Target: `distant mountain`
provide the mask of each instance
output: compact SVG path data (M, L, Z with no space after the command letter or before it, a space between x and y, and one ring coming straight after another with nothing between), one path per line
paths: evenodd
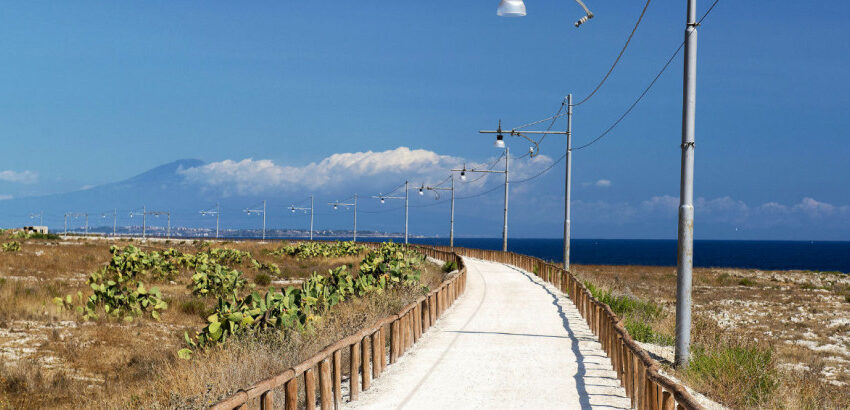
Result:
M197 213L198 208L211 207L216 199L210 198L211 203L205 202L206 196L201 188L195 185L185 183L178 170L204 165L206 162L196 159L181 159L152 169L124 180L70 192L40 196L16 198L0 202L0 224L5 227L13 227L28 224L37 224L39 220L30 218L30 214L44 211L46 224L54 228L63 225L65 212L80 213L89 213L89 225L112 223L110 221L101 221L101 213L109 213L117 209L123 216L127 216L131 210L141 209L144 205L149 210L167 210L173 212L188 212ZM85 223L80 220L77 224Z

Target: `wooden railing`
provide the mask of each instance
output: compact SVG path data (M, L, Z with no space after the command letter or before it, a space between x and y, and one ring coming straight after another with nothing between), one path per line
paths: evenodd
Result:
M507 252L464 248L432 247L460 255L508 264L535 274L543 280L553 285L569 296L593 332L598 338L631 402L632 407L641 410L703 409L702 407L683 386L660 374L658 362L650 357L648 353L635 342L626 330L621 319L612 311L610 307L594 298L586 287L572 274L561 267L530 256Z
M281 373L253 385L212 406L211 409L246 409L250 407L272 410L275 400L275 391L282 389L284 407L288 410L304 407L315 410L317 402L323 410L338 408L342 400L342 375L348 375L348 397L350 401L357 400L360 391L370 389L371 379L379 377L387 366L396 362L437 320L450 305L465 291L467 271L461 258L451 251L424 247L416 247L427 256L447 262L452 261L457 262L458 270L446 278L439 287L405 307L397 314L383 319L368 328L328 346L309 359ZM387 357L386 350L388 338L390 351Z

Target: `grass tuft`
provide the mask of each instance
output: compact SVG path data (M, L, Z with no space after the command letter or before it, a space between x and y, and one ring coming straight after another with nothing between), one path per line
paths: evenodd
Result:
M258 273L255 277L254 282L259 286L264 287L270 285L272 280L270 276L268 274L264 273Z
M709 388L715 392L723 392L726 396L722 402L730 404L734 407L749 406L759 406L765 403L778 386L777 373L774 367L773 349L757 345L737 345L715 346L710 349L696 344L692 350L692 356L688 367L685 372L692 381Z

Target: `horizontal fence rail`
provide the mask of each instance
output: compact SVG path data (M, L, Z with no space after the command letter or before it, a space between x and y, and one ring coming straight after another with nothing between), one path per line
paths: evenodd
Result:
M704 409L683 386L659 373L660 364L631 338L622 321L607 305L594 298L588 289L571 273L556 265L535 257L509 252L463 248L432 246L432 248L465 256L512 265L532 273L556 287L569 296L593 332L598 338L631 402L632 407L641 410Z
M372 379L378 377L388 365L395 363L442 315L466 289L467 270L461 258L450 250L436 249L432 247L411 246L429 257L447 262L456 262L458 269L452 273L434 290L403 308L398 314L387 317L353 335L347 337L325 348L310 358L282 373L259 382L213 405L211 409L221 410L254 408L267 409L274 408L276 390L282 390L284 409L291 410L299 408L314 409L318 406L323 410L337 409L342 401L343 374L348 374L348 397L350 401L357 400L359 392L369 389ZM389 355L385 352L389 340ZM381 244L366 244L373 247Z

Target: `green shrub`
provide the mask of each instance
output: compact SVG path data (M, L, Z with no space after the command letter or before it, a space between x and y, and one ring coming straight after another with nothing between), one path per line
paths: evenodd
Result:
M651 326L644 322L636 321L630 318L624 320L626 329L633 339L640 342L657 344L666 346L673 345L674 339L672 336L659 333L653 330Z
M454 271L458 269L456 261L447 261L442 267L443 272L448 273Z
M263 287L267 286L271 284L271 278L268 274L262 273L258 273L255 277L254 282L259 286Z
M194 298L189 300L185 301L180 304L180 309L183 313L191 315L202 315L206 311L206 307L202 299Z
M12 242L3 243L2 248L4 252L17 252L21 251L21 246L19 242L15 241L10 241Z
M778 385L773 353L770 348L751 345L738 345L716 346L710 349L694 344L690 363L685 371L688 377L702 383L713 386L713 390L728 391L730 397L742 397L743 403L733 403L732 407L757 407L765 402L774 391Z
M284 246L274 251L270 252L270 254L279 256L284 255L293 256L299 259L305 259L319 257L332 257L353 256L361 253L366 250L366 246L358 244L352 241L339 241L330 243L322 242L303 242Z
M752 280L749 278L743 278L738 281L738 285L750 287L756 285L756 282Z

